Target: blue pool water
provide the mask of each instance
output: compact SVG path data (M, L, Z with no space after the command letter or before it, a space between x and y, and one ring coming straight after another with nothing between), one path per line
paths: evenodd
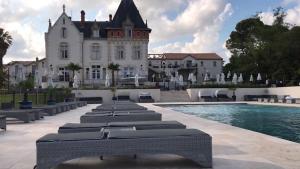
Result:
M167 107L177 111L185 113L190 114L203 118L216 121L238 127L262 133L300 143L300 108L289 107L269 106L254 105L242 104L233 104L229 105L168 105Z

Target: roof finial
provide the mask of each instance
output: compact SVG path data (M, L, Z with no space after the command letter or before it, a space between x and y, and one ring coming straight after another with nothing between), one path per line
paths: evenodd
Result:
M146 27L148 27L147 20L146 18Z
M65 13L65 8L66 8L65 4L63 4L63 13Z

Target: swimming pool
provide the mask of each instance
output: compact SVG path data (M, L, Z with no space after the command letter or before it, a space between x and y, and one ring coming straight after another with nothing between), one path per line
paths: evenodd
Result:
M300 108L289 107L273 106L252 105L246 104L230 104L228 105L171 105L163 106L182 113L191 114L203 118L216 121L238 127L262 133L300 143Z

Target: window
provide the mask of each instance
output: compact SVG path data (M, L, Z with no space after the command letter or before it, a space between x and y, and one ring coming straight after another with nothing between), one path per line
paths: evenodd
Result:
M68 59L68 44L66 43L61 43L60 46L60 57L63 59Z
M124 60L125 58L125 51L124 46L119 46L117 47L116 58L118 60Z
M105 80L106 78L106 68L103 68L102 75L102 79Z
M217 62L215 60L213 63L214 68L215 67L217 66Z
M63 38L67 38L67 30L64 26L61 31L61 37Z
M93 32L93 37L98 38L100 37L99 32L99 30L98 29L94 29Z
M128 37L131 38L132 36L132 30L130 28L128 31Z
M61 67L60 69L59 67L59 81L62 82L69 82L70 80L70 76L69 72L65 67Z
M132 38L133 30L132 32L132 27L130 26L126 26L124 30L126 38Z
M204 62L202 60L200 63L201 67L203 67L204 66Z
M100 79L100 70L101 66L99 65L93 65L92 68L92 79L96 80Z
M86 80L90 80L90 68L86 68L86 72L85 70L86 75L86 77L85 75Z
M123 70L123 77L125 78L129 76L129 68L127 67L126 66Z
M100 60L100 48L99 44L95 43L96 44L92 44L91 51L91 59L94 60Z
M65 24L65 18L63 18L63 24Z
M133 59L136 60L140 60L141 58L141 47L139 46L134 46L133 49Z

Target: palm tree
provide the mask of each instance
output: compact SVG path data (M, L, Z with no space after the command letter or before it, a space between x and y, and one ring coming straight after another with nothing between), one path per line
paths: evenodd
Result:
M6 53L8 48L12 45L12 38L10 34L2 28L0 28L0 67L2 72L3 64L3 57L4 57Z
M75 64L71 62L71 63L68 64L66 68L71 71L72 71L72 75L74 75L72 77L76 76L75 75L75 71L78 71L82 69L82 67L80 65L76 64Z
M114 88L115 84L115 73L114 75L115 71L119 71L120 69L119 70L120 65L119 64L115 64L111 63L108 65L108 69L112 71L112 85Z

